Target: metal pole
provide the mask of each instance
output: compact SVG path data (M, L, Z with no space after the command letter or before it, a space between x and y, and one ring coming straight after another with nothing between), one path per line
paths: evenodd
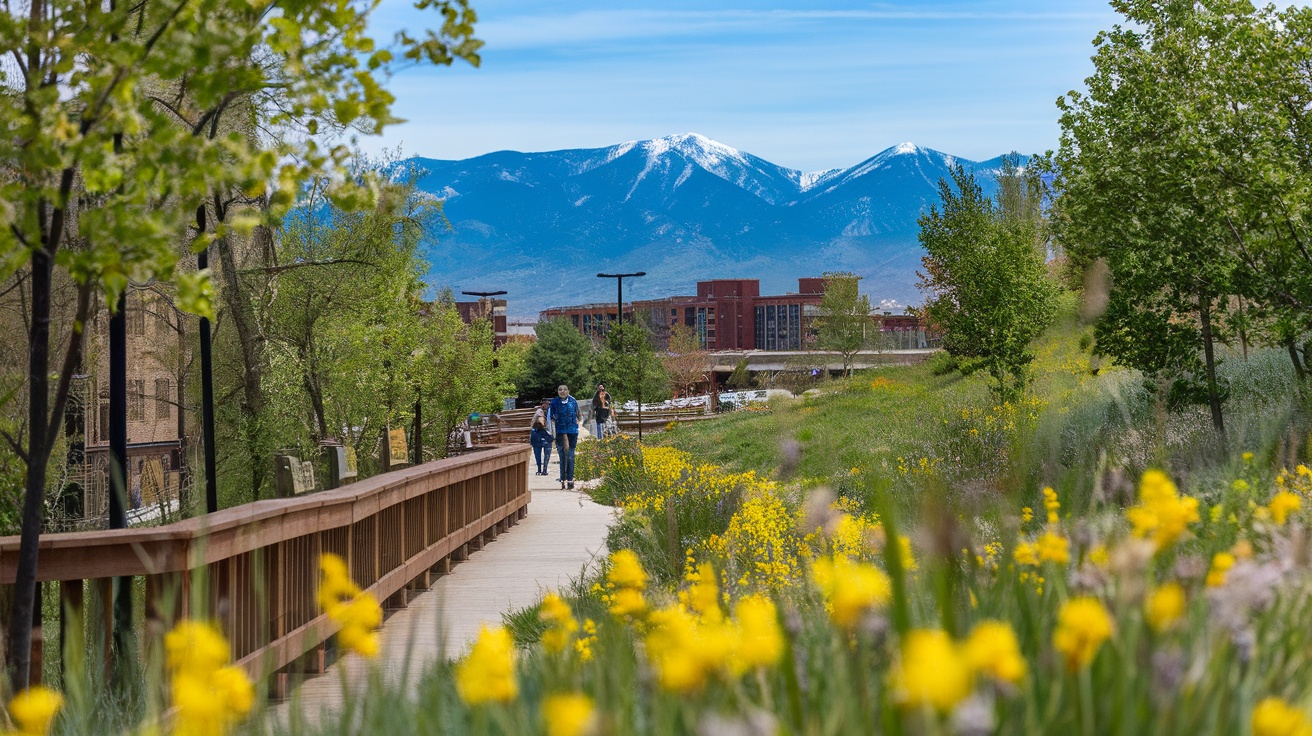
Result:
M126 291L120 294L115 314L111 315L109 335L110 425L109 429L110 465L109 529L124 529L127 525L126 515L128 466L127 451L126 316ZM111 622L112 638L112 674L115 687L125 687L130 679L128 672L128 647L132 621L132 577L125 576L114 578L111 611L107 612Z
M623 321L622 304L623 304L622 291L623 275L617 277L617 325L622 325Z
M204 466L206 498L206 513L212 513L218 510L216 471L213 377L211 328L210 321L205 317L201 317L199 323L202 391L202 408L201 417L204 452ZM208 246L197 255L197 265L199 270L208 269Z

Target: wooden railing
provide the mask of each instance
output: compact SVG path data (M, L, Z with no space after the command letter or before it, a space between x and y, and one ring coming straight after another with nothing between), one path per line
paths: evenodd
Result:
M235 659L256 677L276 675L269 684L275 694L285 686L289 667L316 673L324 668L324 644L337 627L315 606L319 554L332 551L346 560L355 582L392 607L404 606L409 593L429 586L434 573L440 574L526 515L530 498L527 483L528 447L501 446L383 474L334 490L291 498L256 502L164 526L108 531L48 534L41 537L38 581L59 583L63 614L80 621L86 583L96 596L107 597L112 578L144 577L147 631L156 636L179 617L194 616L217 620L232 644ZM15 580L18 537L0 537L0 584L12 584ZM34 672L40 672L40 635L34 641Z

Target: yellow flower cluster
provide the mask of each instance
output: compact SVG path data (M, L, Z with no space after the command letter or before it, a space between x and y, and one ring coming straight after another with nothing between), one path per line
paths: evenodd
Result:
M1269 697L1262 700L1254 707L1251 718L1251 727L1253 736L1312 736L1312 720L1301 710L1276 697Z
M642 593L646 586L647 577L637 556L632 550L622 549L610 555L610 566L607 576L607 592L604 597L612 614L619 617L639 617L646 611L648 607Z
M35 686L22 691L9 702L9 711L18 729L14 736L45 736L64 702L62 695L57 691L40 686Z
M751 670L775 666L783 655L784 639L774 604L764 596L754 595L739 599L735 606L733 619L726 621L717 605L699 616L680 604L654 611L648 621L650 627L645 638L646 652L661 686L668 691L686 693L697 691L713 676L737 676Z
M597 634L596 623L589 618L584 620L583 625L584 636L580 637L574 641L574 646L575 650L578 655L581 662L588 662L592 660L594 655L593 647L596 643L597 639Z
M1281 490L1276 493L1268 504L1267 507L1273 521L1279 526L1283 526L1290 514L1299 510L1301 506L1301 498L1296 494L1289 491Z
M541 639L545 649L553 654L562 652L568 647L579 626L568 604L557 595L553 593L548 595L543 599L540 609L540 619L548 625L548 629L544 632Z
M489 628L484 626L470 652L457 666L455 674L457 691L462 700L469 705L479 705L492 702L506 703L515 699L519 693L515 670L515 654L513 640L508 630L503 627Z
M1114 633L1114 623L1110 614L1100 601L1087 597L1077 597L1067 601L1059 612L1058 625L1053 637L1054 647L1064 655L1068 669L1075 671L1090 664L1093 660L1101 646Z
M1219 587L1225 584L1228 572L1237 562L1235 555L1229 552L1218 552L1213 557L1210 569L1207 574L1205 583L1207 587Z
M213 625L199 621L184 620L163 638L173 706L177 713L173 732L175 736L220 736L226 733L252 709L254 702L254 691L252 683L245 671L230 664L231 656L228 642Z
M1126 516L1133 528L1135 537L1151 539L1158 551L1168 548L1186 532L1189 525L1199 521L1198 502L1196 498L1180 496L1175 485L1165 473L1157 470L1146 471L1141 479L1139 504L1126 510Z
M1039 566L1046 562L1064 565L1070 562L1070 547L1069 540L1058 532L1060 503L1054 490L1050 487L1045 487L1042 491L1047 520L1047 524L1042 534L1030 542L1021 537L1013 551L1013 557L1018 564L1024 566ZM1022 524L1029 521L1034 517L1031 507L1024 507L1022 511ZM1027 580L1029 575L1022 575Z
M1184 589L1178 582L1170 581L1156 588L1146 597L1144 605L1144 613L1145 619L1151 628L1159 634L1170 630L1182 616L1186 605L1186 595Z
M542 705L542 714L547 736L582 736L593 731L596 723L595 706L591 698L581 693L551 695L545 698Z
M823 595L827 609L834 623L843 628L849 629L856 625L867 611L885 606L891 596L891 581L886 573L873 565L859 562L843 556L818 558L812 565L812 577L817 587Z
M739 586L757 589L779 589L793 584L799 578L802 542L794 530L794 516L780 498L771 491L753 493L732 517L724 534L708 541L707 550L718 559L732 561L732 568L725 571L735 577Z
M973 692L975 678L981 675L1009 685L1018 684L1026 675L1027 665L1020 651L1015 633L1009 625L999 621L987 620L978 623L965 642L957 643L944 631L933 629L917 629L908 633L902 643L901 656L890 672L892 686L898 702L907 707L929 707L942 712L948 712Z
M376 598L370 593L361 590L350 578L345 561L337 555L329 553L321 555L320 562L321 575L317 597L319 606L340 628L336 638L342 646L365 657L374 658L379 650L378 630L382 623L382 610Z

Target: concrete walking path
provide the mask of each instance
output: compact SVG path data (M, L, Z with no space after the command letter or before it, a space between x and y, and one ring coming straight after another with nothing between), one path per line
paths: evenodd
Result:
M502 613L533 605L548 591L560 591L585 572L595 569L605 555L605 536L615 514L612 508L595 504L581 491L560 490L554 456L548 477L528 473L531 498L526 517L436 580L431 589L412 598L406 607L389 616L382 627L381 654L371 663L351 654L341 658L323 674L303 681L289 700L269 708L271 718L286 725L292 708L298 708L310 723L342 707L344 675L348 690L362 688L370 666L379 668L386 683L406 682L410 689L426 669L441 657L459 657L478 636L481 625L500 625Z

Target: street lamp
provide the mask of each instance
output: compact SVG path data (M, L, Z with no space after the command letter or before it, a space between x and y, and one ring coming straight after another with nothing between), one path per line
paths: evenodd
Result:
M597 273L597 278L615 278L617 281L617 322L623 325L622 298L622 286L624 278L641 277L647 274L641 271L640 272L616 274Z
M640 272L616 274L597 273L597 278L614 278L617 282L617 319L618 325L623 326L622 284L624 278L644 277L646 272ZM642 380L645 366L640 368L637 384L638 394L638 437L640 443L643 439L642 408Z

